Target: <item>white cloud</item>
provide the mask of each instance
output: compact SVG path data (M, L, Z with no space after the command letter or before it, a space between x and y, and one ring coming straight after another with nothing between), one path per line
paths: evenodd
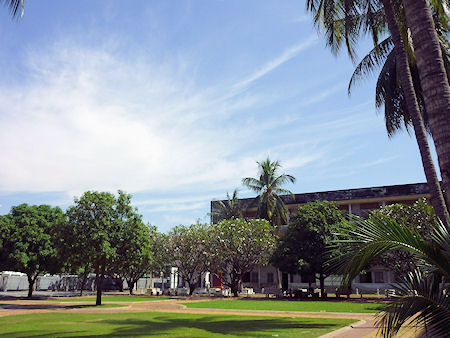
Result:
M0 151L3 162L0 168L0 190L37 192L44 191L60 191L77 196L89 189L114 191L120 189L130 192L157 190L171 191L201 185L203 190L214 184L214 190L234 186L243 173L252 172L259 150L255 150L251 157L241 155L241 151L249 141L259 138L260 129L256 127L243 130L227 123L226 116L260 105L254 93L224 98L222 85L203 88L197 86L189 73L189 60L168 60L162 63L140 57L125 59L116 55L115 46L103 46L88 48L65 41L49 48L31 50L25 65L30 77L18 86L0 86L0 142L3 146ZM248 85L278 67L315 41L310 39L285 51L281 56L261 67L259 71L234 85L234 89ZM248 121L243 117L241 121L244 126Z
M307 39L287 49L280 55L265 64L252 74L243 80L235 84L233 88L236 91L240 90L248 86L257 80L296 56L302 51L306 49L314 44L318 41L318 37L315 34Z

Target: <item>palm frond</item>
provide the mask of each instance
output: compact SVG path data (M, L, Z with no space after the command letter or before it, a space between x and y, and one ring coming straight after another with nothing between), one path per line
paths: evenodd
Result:
M271 185L272 189L275 189L287 183L295 183L296 179L296 178L291 175L285 174L283 174L275 178Z
M24 14L24 0L0 0L0 3L2 3L9 8L13 18L20 16L22 18Z
M372 214L370 218L366 220L352 215L350 220L346 222L340 233L335 234L340 238L334 242L335 247L339 247L345 251L343 255L336 257L330 262L337 272L343 275L343 286L348 287L352 281L370 262L375 257L383 253L393 250L400 249L408 251L420 259L438 268L440 272L449 277L450 277L450 262L444 253L435 244L426 242L419 233L406 225L400 224L385 216ZM440 228L441 234L448 237L448 230Z
M391 37L388 37L380 43L375 46L361 61L355 69L353 73L349 82L348 89L348 94L350 97L352 86L353 86L364 78L371 74L375 71L377 67L381 66L386 60L386 59L392 50L394 45Z
M242 180L242 184L247 187L256 192L260 192L263 188L264 187L263 183L259 180L254 178L249 177L247 178L243 178Z
M450 331L450 298L443 293L439 285L440 279L434 275L425 275L421 270L417 269L404 276L398 284L394 285L396 292L396 299L386 307L385 311L380 314L377 321L377 326L380 326L381 334L386 337L395 336L404 325L415 327L419 331L426 336L435 337L445 337Z

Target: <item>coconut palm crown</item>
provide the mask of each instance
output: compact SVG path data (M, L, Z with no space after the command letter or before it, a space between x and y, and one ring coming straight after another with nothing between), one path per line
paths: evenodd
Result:
M259 194L258 199L258 204L257 217L263 218L269 221L272 225L277 226L287 223L288 210L282 198L283 195L289 195L293 198L295 198L292 192L281 187L287 183L294 183L296 179L292 176L287 174L279 174L279 169L282 167L279 161L272 162L269 157L267 159L261 162L257 162L259 171L259 178L246 177L242 179L242 184Z
M243 218L243 211L240 205L240 202L238 196L238 188L233 191L232 197L227 191L227 201L216 201L215 209L212 213L214 218L217 221L225 219L239 218Z

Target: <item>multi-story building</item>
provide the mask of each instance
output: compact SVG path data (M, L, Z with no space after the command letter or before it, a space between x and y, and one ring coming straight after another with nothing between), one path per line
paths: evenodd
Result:
M298 207L309 202L327 200L335 203L339 208L349 214L355 214L364 217L370 211L386 205L397 203L411 204L421 198L429 198L429 191L426 183L409 184L364 188L295 194L294 199L290 196L282 196L290 214L295 213ZM261 266L244 277L244 286L260 290L264 288L273 288L281 284L284 289L306 288L308 285L299 274L278 273L276 268L269 266ZM393 273L384 267L373 266L365 275L358 276L353 283L353 287L366 292L374 292L387 288L389 283L396 281ZM239 199L245 217L251 218L256 217L257 207L257 199L253 198ZM330 291L335 289L339 284L340 278L336 276L325 279L325 284ZM217 201L211 201L211 222L217 222Z

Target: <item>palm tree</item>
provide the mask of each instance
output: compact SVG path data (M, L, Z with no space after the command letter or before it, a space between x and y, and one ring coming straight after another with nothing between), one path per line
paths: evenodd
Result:
M349 82L348 89L349 97L354 86L377 70L381 68L380 72L377 78L375 97L375 105L379 109L384 106L384 117L388 136L391 137L397 132L405 128L409 133L409 129L412 125L411 117L407 110L404 95L400 84L398 80L397 65L395 54L395 48L391 36L389 36L372 49L359 63L356 67ZM429 133L429 129L428 118L424 103L417 66L411 44L407 49L408 55L408 61L411 72L414 87L419 106L420 112L423 118L427 133ZM446 31L439 22L435 21L436 27L439 37L447 75L450 83L450 53L446 36Z
M23 17L24 13L24 0L0 0L0 3L2 3L6 6L10 8L9 9L11 13L13 18L18 16Z
M444 187L446 194L447 203L450 203L450 87L448 83L438 37L435 29L430 6L428 0L403 0L406 20L410 29L412 39L420 78L423 92L424 100L428 115L430 128L435 144ZM448 18L443 4L440 14ZM434 0L433 2L442 2Z
M411 229L408 225L399 223L385 216L374 214L367 220L355 216L345 223L339 234L340 239L335 242L335 247L343 253L329 262L335 268L334 272L344 275L342 287L349 287L352 281L371 261L374 257L393 250L404 250L413 254L420 266L402 278L399 283L392 286L396 289L396 297L378 317L378 322L383 336L394 336L405 324L418 326L426 336L444 336L450 332L450 300L443 291L445 277L450 279L450 233L444 224L438 220L431 235L431 241L427 241L415 230Z
M292 192L281 187L288 182L294 183L296 179L292 176L287 174L279 174L278 172L281 167L280 161L271 162L269 156L265 161L257 162L259 170L259 178L252 178L250 177L242 179L242 184L259 194L258 199L258 205L257 216L268 220L272 225L277 226L287 223L288 210L281 196L284 195L290 195L294 200L295 198Z
M430 152L424 123L416 96L408 61L406 49L409 45L404 43L407 37L400 30L397 16L402 17L401 7L393 8L391 0L367 0L363 1L349 0L307 0L307 8L314 13L316 24L322 23L327 37L327 43L331 48L333 52L338 52L344 40L349 54L353 60L355 45L361 34L366 31L370 31L375 45L377 47L379 35L386 30L386 25L391 34L395 49L395 56L398 67L398 73L403 91L408 112L411 116L422 161L431 196L431 202L437 214L442 220L446 221L448 217L448 212Z
M243 217L242 209L240 206L240 202L238 196L238 189L235 189L231 197L227 191L227 202L219 201L214 202L213 210L212 215L215 221L216 222L224 219L241 218Z

